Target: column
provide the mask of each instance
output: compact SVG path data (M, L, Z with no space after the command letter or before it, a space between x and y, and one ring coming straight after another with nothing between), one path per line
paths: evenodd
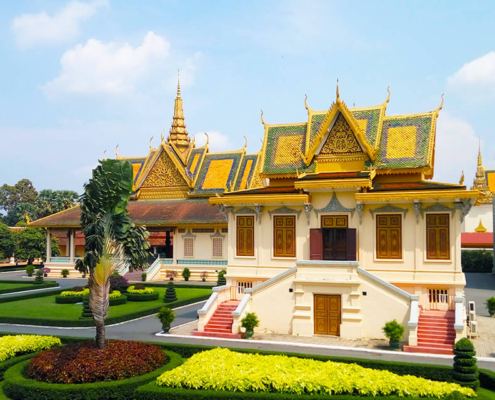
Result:
M70 244L70 248L69 252L70 262L71 263L73 264L75 261L75 230L70 230L70 236L69 234Z
M47 239L46 246L46 261L47 263L51 262L51 233L49 229L47 229L47 233L46 238Z
M65 252L65 256L70 258L70 246L71 236L70 231L69 229L66 233L66 243Z

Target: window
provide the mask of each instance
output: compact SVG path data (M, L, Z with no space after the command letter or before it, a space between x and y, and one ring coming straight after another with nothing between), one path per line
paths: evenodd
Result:
M376 217L376 259L402 259L402 218L401 214L378 214Z
M449 214L427 214L426 217L427 225L426 223L427 249L427 259L440 260L449 260L450 258L449 222Z
M194 255L194 239L192 238L185 238L183 239L184 243L184 257L193 257Z
M212 239L213 251L212 250L213 257L220 257L220 259L223 255L223 239L221 238L214 238Z
M237 216L237 231L236 246L237 256L254 256L254 216Z
M274 257L296 257L295 240L295 216L274 216Z

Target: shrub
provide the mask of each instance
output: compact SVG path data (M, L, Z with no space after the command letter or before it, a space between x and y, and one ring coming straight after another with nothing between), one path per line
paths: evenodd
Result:
M474 389L475 390L479 387L480 383L477 376L479 376L476 362L473 363L472 360L477 361L474 357L476 354L474 347L470 340L466 338L462 338L454 345L454 369L452 373L455 382L462 386ZM466 364L465 360L471 361Z
M221 274L219 273L217 281L217 286L223 286L227 284L226 278L225 278L224 274Z
M220 276L223 276L227 274L227 270L226 269L222 269L222 270L218 272L219 277Z
M166 307L161 307L157 315L157 317L160 321L163 327L169 327L171 324L175 319L175 315L173 311L170 308Z
M35 269L34 265L27 265L25 269L28 276L32 276L33 272L34 274Z
M114 306L124 304L127 302L127 296L125 295L121 295L120 297L114 298L109 298L109 304L110 306Z
M89 305L89 296L83 296L83 308L81 316L81 318L92 318L93 316L92 311Z
M388 338L392 341L400 341L404 333L405 328L394 319L393 321L388 321L382 329L387 338Z
M200 275L201 278L203 282L206 281L207 275L208 277L208 273L207 271L203 271Z
M324 362L285 356L265 356L257 354L245 354L233 352L227 349L216 349L194 355L181 366L165 373L157 379L157 385L180 388L223 390L230 392L274 392L298 395L302 394L327 395L352 394L366 396L386 396L443 397L453 392L458 391L470 397L475 395L473 390L451 383L430 381L425 379L411 376L400 376L390 372L364 368L354 364L343 364L330 361Z
M486 300L485 304L490 316L492 316L491 317L495 315L495 297L491 297Z
M113 299L120 298L122 296L121 292L117 290L113 290L109 295L109 299Z
M38 269L36 273L36 276L34 280L34 284L42 284L44 282L43 275L43 271L40 269Z
M246 313L245 317L241 320L241 326L247 330L253 330L254 328L259 326L259 321L255 313Z
M138 284L139 285L131 286L128 289L128 293L133 294L152 294L154 293L154 289L150 288L146 288L144 285Z
M481 272L488 273L492 272L493 264L493 252L484 250L463 250L461 254L461 261L463 272Z
M50 336L24 335L19 335L15 336L6 336L0 337L0 363L14 357L24 354L33 353L42 350L51 348L55 346L61 346L61 342L60 339Z
M63 297L81 297L87 295L89 295L89 289L86 289L78 287L74 287L72 290L68 291L64 291L60 293L60 296Z
M141 276L143 282L145 282L147 278L147 273L142 273Z
M61 272L61 274L64 278L68 276L70 273L68 269L63 269Z
M182 272L182 277L186 280L184 281L188 281L191 275L190 269L188 268L184 268Z
M109 279L110 283L110 290L116 290L122 292L120 293L126 292L129 286L128 280L126 277L119 275L111 275Z
M77 344L70 344L65 346L44 351L32 358L27 371L27 377L42 382L72 384L121 380L145 374L153 371L165 363L165 355L160 347L148 344L130 341L116 341L108 343L108 347L102 350L95 347L94 342L85 342Z
M51 269L47 267L43 267L45 268L42 268L43 273L46 274L50 273L51 271Z
M175 286L173 282L171 281L169 281L167 285L166 291L164 299L165 304L166 303L170 303L178 300L176 293Z

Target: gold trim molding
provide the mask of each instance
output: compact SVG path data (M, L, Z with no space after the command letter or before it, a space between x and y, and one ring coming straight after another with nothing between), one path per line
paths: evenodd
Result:
M360 193L356 193L355 196L356 201L367 202L387 201L403 200L407 200L411 201L416 200L422 200L426 199L430 200L445 199L476 199L478 196L478 192L469 190L449 190L435 191L431 190L429 191L415 191L393 192Z

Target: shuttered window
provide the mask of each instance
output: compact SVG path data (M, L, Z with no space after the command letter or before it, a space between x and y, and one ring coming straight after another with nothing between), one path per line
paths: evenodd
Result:
M194 239L192 238L184 238L184 257L193 257L194 255Z
M237 216L237 229L236 248L237 256L254 256L254 216Z
M213 251L212 250L213 257L222 257L223 255L223 239L221 238L214 238L212 239Z
M402 218L401 214L378 214L376 217L376 255L377 259L402 259Z
M295 216L274 216L274 257L296 257L295 240Z
M450 233L449 220L449 214L427 214L426 217L427 255L427 259L448 260L450 259L450 242L449 237Z

